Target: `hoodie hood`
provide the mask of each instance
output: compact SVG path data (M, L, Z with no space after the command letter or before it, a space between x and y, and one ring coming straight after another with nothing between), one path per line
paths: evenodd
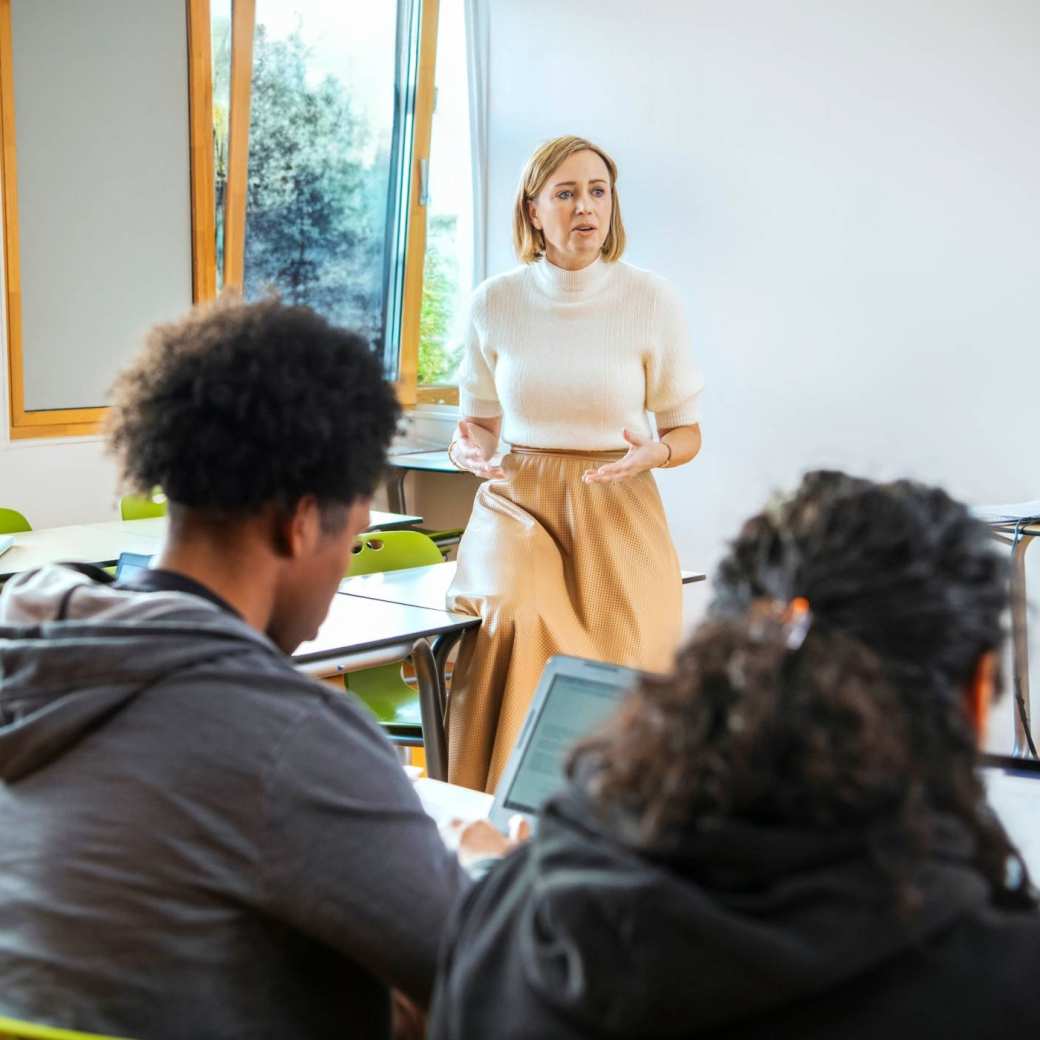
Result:
M431 1038L477 1035L497 1019L497 1037L682 1037L741 1024L864 975L988 902L988 888L970 865L971 842L953 821L936 822L942 851L925 864L917 881L924 905L900 917L888 885L869 857L863 838L852 833L801 831L733 823L682 838L681 846L651 858L592 826L592 808L579 790L573 788L547 805L537 837L498 866L464 903L434 1003ZM503 1008L524 1009L519 1022L500 1014Z
M110 576L95 568L59 565L17 575L0 590L0 781L15 782L60 756L86 732L167 677L202 662L257 650L258 645L280 658L285 657L267 637L205 599L182 592L141 592L113 587Z

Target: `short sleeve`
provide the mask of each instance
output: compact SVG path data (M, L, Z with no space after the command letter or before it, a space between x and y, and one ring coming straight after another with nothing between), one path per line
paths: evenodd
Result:
M664 429L699 423L699 400L705 381L694 361L688 328L682 304L675 289L668 282L658 281L654 305L652 344L646 364L646 409L655 413L658 427Z
M477 288L473 295L466 324L462 360L459 372L459 414L476 418L496 418L502 414L494 379L493 365L494 357L488 349L488 313L486 284Z

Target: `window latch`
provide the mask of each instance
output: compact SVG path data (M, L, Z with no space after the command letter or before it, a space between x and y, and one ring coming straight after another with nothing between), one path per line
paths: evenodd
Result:
M429 198L429 162L428 158L419 158L419 204L424 207L428 206Z

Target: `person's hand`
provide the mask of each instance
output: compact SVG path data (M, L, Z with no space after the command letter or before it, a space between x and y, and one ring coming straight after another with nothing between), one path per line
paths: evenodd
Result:
M501 466L501 456L497 455L497 437L477 424L464 421L460 421L458 425L459 434L450 450L451 457L455 464L482 478L489 479L499 479L506 476Z
M465 867L484 859L500 858L530 837L530 826L524 817L518 814L509 819L509 835L504 835L486 819L479 819L469 822L458 819L451 820L447 825L449 844L456 849L460 863Z
M582 479L587 484L616 482L634 477L648 470L662 466L670 456L668 448L652 438L624 429L623 436L630 446L625 456L616 461L607 463L596 469L584 471Z

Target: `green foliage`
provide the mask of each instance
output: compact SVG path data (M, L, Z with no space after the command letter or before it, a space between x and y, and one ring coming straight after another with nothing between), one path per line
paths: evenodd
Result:
M458 291L458 266L452 250L457 221L453 216L435 216L430 218L427 231L427 249L425 258L422 303L420 318L420 338L418 372L419 385L426 385L450 382L460 359L461 345L451 346L450 341Z
M363 118L353 111L347 91L332 76L313 86L306 78L307 50L298 32L283 41L269 39L263 26L256 27L250 136L245 263L245 295L252 299L276 288L286 302L309 305L337 323L355 328L376 343L382 339L383 222L386 210L386 156L376 157L374 164L363 161L369 134Z
M389 158L384 151L372 154L370 130L342 84L332 76L315 85L307 79L308 51L298 31L284 40L272 40L260 24L254 38L245 254L245 296L251 299L275 290L288 302L310 306L335 322L358 330L378 346L382 346L384 273ZM419 381L424 385L452 380L462 348L450 345L457 300L459 274L455 254L456 217L434 216L429 221L420 325ZM227 110L220 100L227 97L229 30L225 19L214 28L215 151L219 207L226 181ZM218 239L223 228L218 216Z

